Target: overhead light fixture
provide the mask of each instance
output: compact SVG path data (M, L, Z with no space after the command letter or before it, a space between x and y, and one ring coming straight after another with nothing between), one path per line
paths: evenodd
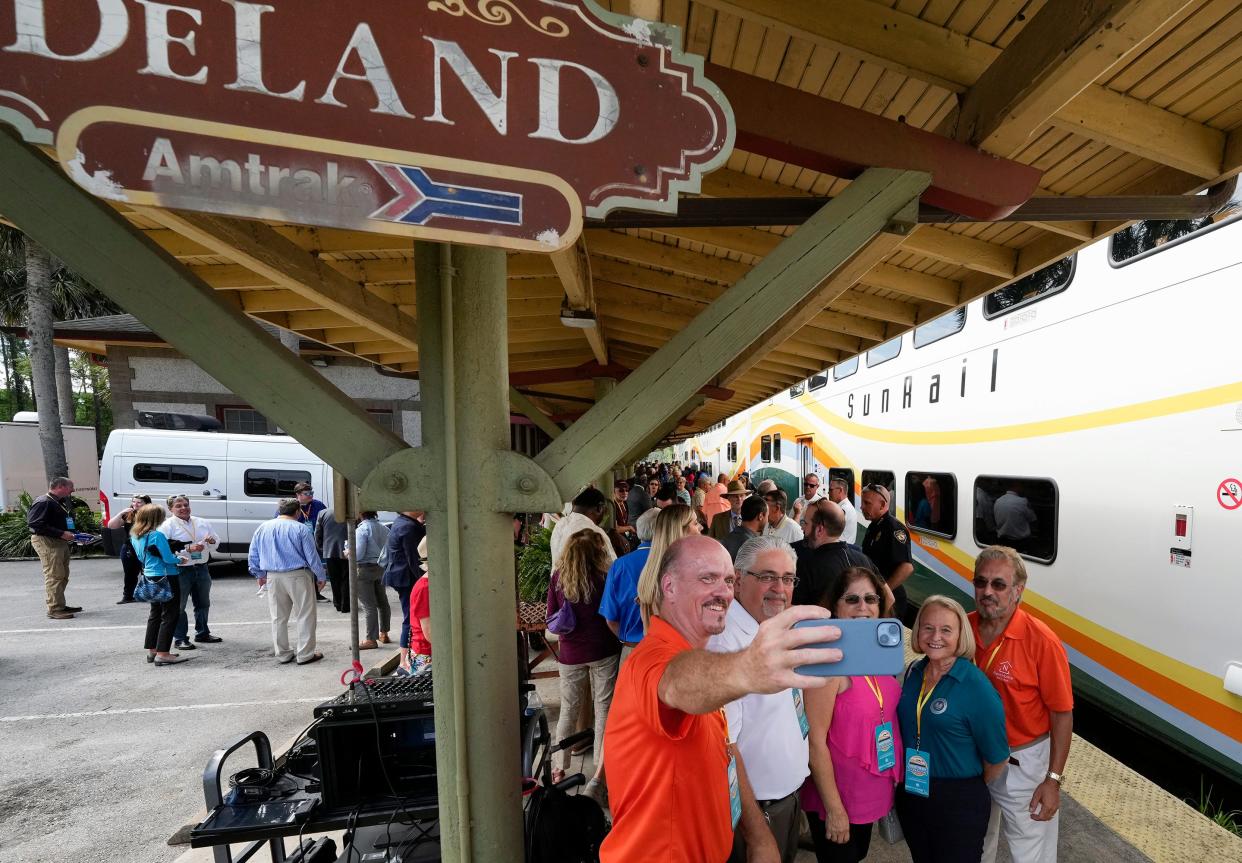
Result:
M313 366L320 367L326 367L330 364L327 358L320 356L316 356L309 359L309 363Z
M590 310L578 310L567 308L562 308L560 312L560 321L564 326L573 328L588 329L595 328L598 324L594 313Z

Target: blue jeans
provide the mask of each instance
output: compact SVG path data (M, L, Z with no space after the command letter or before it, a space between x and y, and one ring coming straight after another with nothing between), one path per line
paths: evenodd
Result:
M399 644L403 648L409 648L411 631L410 624L410 604L412 585L392 588L397 592L403 616L403 619Z
M210 600L211 578L208 571L208 565L204 563L180 568L180 614L174 634L174 641L183 641L188 639L188 617L186 612L187 600L193 599L196 637L210 634L208 623Z

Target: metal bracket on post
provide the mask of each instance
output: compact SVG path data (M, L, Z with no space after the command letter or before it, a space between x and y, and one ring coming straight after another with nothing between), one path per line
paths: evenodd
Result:
M917 197L892 217L883 230L884 233L902 236L908 236L918 227L919 207L919 201Z
M492 504L495 512L559 512L564 505L559 490L551 477L537 462L522 454L510 450L490 452L483 457L481 468L500 478L498 499Z
M447 506L443 483L444 458L435 447L424 446L403 449L386 458L367 475L359 490L360 506L370 510L388 510L396 512L414 510L443 511Z

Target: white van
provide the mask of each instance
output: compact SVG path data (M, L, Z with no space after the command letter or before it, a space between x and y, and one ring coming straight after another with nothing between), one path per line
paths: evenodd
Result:
M296 483L311 482L317 498L332 507L332 468L291 437L222 433L138 429L113 430L108 439L100 468L100 499L106 520L119 508L127 507L134 494L145 494L162 507L170 494L186 494L191 500L193 514L211 522L221 540L211 556L241 560L247 558L250 541L258 525L274 516L278 499L292 497Z

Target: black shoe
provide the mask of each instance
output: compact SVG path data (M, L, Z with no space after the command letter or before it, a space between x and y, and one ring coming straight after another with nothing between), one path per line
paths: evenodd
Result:
M318 602L329 602L330 600L326 597L321 594L316 594L316 598Z
M83 611L82 607L65 606L65 607L59 610L70 613L78 613Z
M207 633L209 634L199 635L195 637L195 641L201 643L219 643L223 641L223 638Z
M136 600L132 598L124 598L115 604L127 604L136 602Z
M174 645L177 649L188 650L195 650L196 648L194 644L187 640L176 641Z

